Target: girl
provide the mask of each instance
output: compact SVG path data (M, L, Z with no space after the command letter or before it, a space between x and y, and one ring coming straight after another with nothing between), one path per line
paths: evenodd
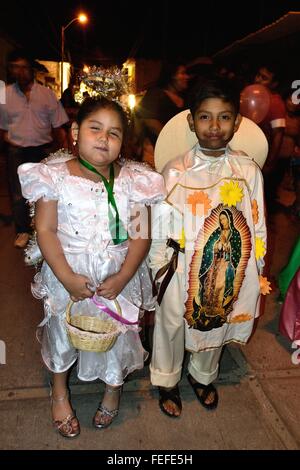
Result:
M218 393L212 382L216 379L223 345L230 342L246 343L252 331L255 317L258 312L260 287L259 275L263 269L266 240L262 175L258 166L244 152L234 152L228 145L239 125L239 95L229 81L220 79L200 83L195 89L191 101L188 122L190 130L196 134L198 142L188 153L173 160L166 165L163 171L168 192L167 199L154 210L153 221L153 242L150 254L150 262L156 276L158 292L152 359L150 368L152 384L158 386L160 395L159 404L162 411L169 416L175 418L181 414L182 406L178 385L181 378L184 348L192 352L188 366L188 379L201 405L207 409L215 409L218 403Z
M65 311L70 298L75 302L81 301L78 311L93 316L97 308L90 299L96 289L98 295L108 302L114 299L120 294L125 301L125 310L121 314L126 317L126 308L151 308L151 286L143 261L151 244L147 233L144 238L138 235L129 239L126 227L130 232L130 222L134 204L138 204L142 214L143 206L152 204L164 198L163 178L145 165L129 161L121 164L119 157L127 125L126 114L118 103L102 97L98 100L86 99L79 111L77 121L72 126L72 136L78 147L78 158L59 153L50 160L39 164L27 163L19 167L19 175L24 198L36 202L35 217L37 240L44 259L41 271L36 277L32 289L36 298L43 298L46 317L42 324L42 356L46 365L53 373L52 398L52 415L54 424L62 436L75 438L80 432L80 426L70 403L67 385L67 374L72 365L78 359L78 377L82 380L91 381L99 378L106 383L105 393L92 422L98 428L108 427L118 412L119 400L124 378L134 370L143 367L144 351L141 345L137 329L129 326L117 339L110 351L100 353L75 350L69 342L65 326Z

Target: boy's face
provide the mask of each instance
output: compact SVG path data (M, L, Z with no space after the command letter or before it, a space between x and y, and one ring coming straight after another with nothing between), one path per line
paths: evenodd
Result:
M190 113L187 118L189 125L191 131L195 132L201 147L208 149L215 150L225 147L232 137L234 133L238 128L241 119L240 115L236 115L235 109L231 103L225 101L220 98L208 98L201 103L193 117Z

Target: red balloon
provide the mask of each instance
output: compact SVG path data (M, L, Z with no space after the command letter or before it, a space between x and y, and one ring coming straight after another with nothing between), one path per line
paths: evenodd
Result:
M252 120L257 124L262 122L266 116L269 110L270 104L270 93L268 89L264 86L259 84L254 84L246 87L242 90L240 98L240 111L241 115L246 117Z

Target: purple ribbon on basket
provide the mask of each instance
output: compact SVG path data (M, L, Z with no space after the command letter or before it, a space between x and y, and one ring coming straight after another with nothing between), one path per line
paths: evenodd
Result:
M138 321L134 322L131 322L127 320L115 312L110 309L105 305L103 303L99 302L94 298L96 297L92 297L91 300L93 303L103 311L116 320L124 324L129 325L134 325L138 324Z

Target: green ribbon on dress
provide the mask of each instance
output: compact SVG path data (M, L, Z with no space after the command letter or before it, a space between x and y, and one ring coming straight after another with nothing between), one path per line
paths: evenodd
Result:
M116 245L124 242L129 238L128 233L125 229L121 220L120 219L118 210L114 195L113 189L114 185L114 167L113 163L110 164L109 169L109 181L88 162L84 160L80 157L78 157L79 162L85 167L94 173L101 177L102 182L103 182L107 192L108 198L108 208L109 228L112 238L114 244ZM114 210L115 214L113 214L112 209Z

